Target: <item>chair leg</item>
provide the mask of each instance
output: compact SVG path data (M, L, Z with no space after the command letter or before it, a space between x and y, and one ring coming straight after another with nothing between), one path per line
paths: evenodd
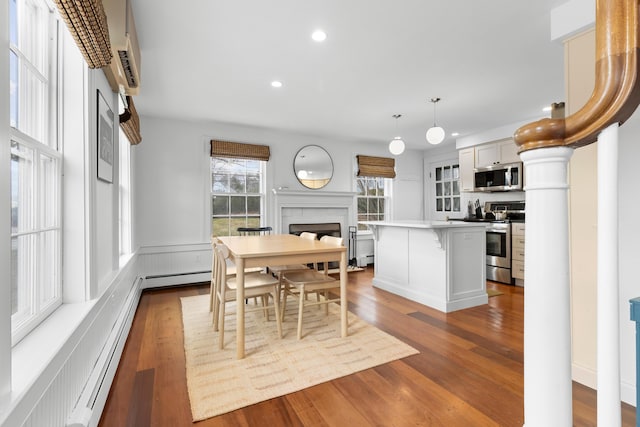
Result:
M329 303L326 301L329 301L328 292L329 291L325 290L324 295L325 303L323 304L324 306L325 311L325 315L328 315L328 307Z
M217 294L217 292L214 296L213 311L213 321L214 331L218 331L219 325L220 302L220 301Z
M280 297L280 290L278 285L276 285L274 289L275 294L274 295L274 308L277 327L278 336L281 340L282 336L282 324L280 314L280 306L279 308L280 302L279 303Z
M304 288L304 284L300 287L298 299L299 297L299 309L298 318L297 337L299 341L302 337L302 322L303 318L304 302L306 294L305 293Z
M286 304L288 295L289 287L285 284L282 290L283 297L282 301L282 305L280 309L281 311L280 315L281 321L284 321L284 316L286 308Z
M214 298L215 293L214 284L212 280L210 287L210 295L209 308L209 312L212 312L213 310Z
M224 347L224 330L225 324L224 326L225 308L226 304L224 302L220 302L221 305L219 311L219 348L221 351Z

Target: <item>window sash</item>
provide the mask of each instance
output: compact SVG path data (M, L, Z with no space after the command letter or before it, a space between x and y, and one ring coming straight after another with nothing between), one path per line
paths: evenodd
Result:
M16 37L15 43L10 44L10 81L11 85L10 102L10 125L23 133L57 150L57 140L55 132L55 109L49 108L52 101L51 93L55 87L54 83L57 78L57 40L58 28L57 21L53 12L44 0L31 0L18 3L15 11L17 22Z

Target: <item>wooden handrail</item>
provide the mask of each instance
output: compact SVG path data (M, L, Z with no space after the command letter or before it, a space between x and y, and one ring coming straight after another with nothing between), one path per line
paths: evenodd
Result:
M591 96L587 102L580 110L565 118L545 118L520 127L514 134L514 139L521 152L539 148L562 146L579 147L595 142L599 133L610 125L617 122L621 124L629 118L640 103L640 85L638 81L639 58L638 49L639 34L638 15L638 7L640 0L596 0L596 77L595 86Z

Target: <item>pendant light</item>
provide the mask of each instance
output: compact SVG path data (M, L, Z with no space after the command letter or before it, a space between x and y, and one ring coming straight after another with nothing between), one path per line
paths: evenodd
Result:
M440 98L431 98L430 102L432 102L434 106L434 122L432 127L427 130L426 135L426 140L431 144L435 145L440 143L444 140L445 132L443 128L436 125L436 116L435 112L436 108L436 103L440 101Z
M394 155L399 155L403 153L405 149L405 144L401 137L400 136L396 136L389 144L389 151ZM400 114L396 114L392 116L396 121L396 135L397 133L397 119L401 117L401 115Z

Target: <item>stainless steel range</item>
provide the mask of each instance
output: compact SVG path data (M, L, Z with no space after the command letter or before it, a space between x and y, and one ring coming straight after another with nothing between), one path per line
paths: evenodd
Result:
M511 270L511 226L513 222L525 222L525 201L518 201L516 202L485 202L484 217L467 219L469 221L478 221L487 223L486 239L486 272L487 280L497 281L504 283L513 284L513 280Z

